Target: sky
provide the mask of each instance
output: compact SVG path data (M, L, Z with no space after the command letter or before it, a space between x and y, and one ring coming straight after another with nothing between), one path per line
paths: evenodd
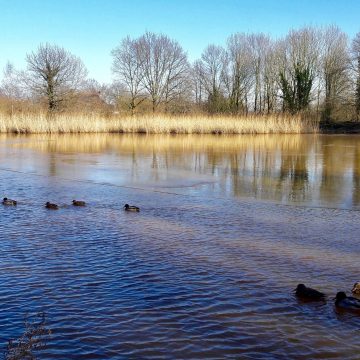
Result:
M209 44L225 45L228 37L235 32L263 32L277 39L285 34L292 28L299 28L307 25L320 26L336 24L352 38L360 29L360 0L125 0L0 0L0 73L9 60L18 69L26 68L25 58L26 54L36 50L40 43L47 42L61 46L83 60L89 72L89 77L95 79L101 83L108 83L112 81L111 66L112 61L111 52L125 36L137 37L148 31L165 34L179 42L188 54L189 60L193 61L200 57L203 50Z

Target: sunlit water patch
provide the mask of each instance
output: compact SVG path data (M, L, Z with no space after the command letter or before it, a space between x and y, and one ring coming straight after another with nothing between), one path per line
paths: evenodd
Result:
M360 317L335 311L332 298L339 289L349 292L355 281L359 280L359 170L360 138L340 136L260 136L253 137L81 135L0 137L0 174L2 195L18 199L18 207L0 207L1 246L0 261L0 342L5 350L7 340L22 336L24 313L45 312L51 334L44 349L38 354L41 359L146 359L203 358L304 359L313 358L358 359L360 347L359 333ZM294 298L292 291L299 282L311 285L329 294L326 304L301 303ZM140 206L140 213L125 213L122 207L126 202ZM57 202L61 208L56 211L46 210L43 205L47 201ZM72 199L87 200L86 208L71 207Z

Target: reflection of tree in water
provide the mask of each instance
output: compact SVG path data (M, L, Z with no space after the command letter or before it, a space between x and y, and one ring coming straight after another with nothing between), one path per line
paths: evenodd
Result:
M230 168L229 174L234 195L238 196L243 195L246 190L249 186L248 180L248 176L246 176L247 169L246 168L247 151L246 150L242 152L230 154L229 158Z
M320 196L322 199L337 198L337 201L342 201L342 196L344 196L344 191L347 192L348 188L348 184L346 184L346 179L348 171L352 168L353 164L349 160L354 156L353 147L349 146L351 143L351 139L343 138L332 138L324 137L321 142L322 162L320 184Z
M307 156L280 152L281 161L280 168L276 168L276 160L279 155L273 151L266 151L254 147L246 149L240 153L230 154L230 166L231 178L234 195L238 196L246 194L258 197L268 197L280 200L285 193L290 200L304 200L307 196L309 178L307 166Z
M231 192L236 196L248 195L267 199L302 201L312 198L328 199L351 202L360 205L360 169L359 138L348 136L267 135L247 136L188 136L152 135L146 136L97 134L97 135L33 137L34 141L24 142L17 146L30 147L47 153L48 169L49 176L57 176L62 170L62 164L57 162L62 157L58 154L79 153L96 153L111 152L131 162L130 174L132 179L137 178L141 175L150 180L159 181L171 170L173 176L187 176L191 173L211 175L220 180L216 183L226 192Z
M353 179L352 196L352 206L356 206L360 205L360 151L359 146L356 146L354 151L353 162L353 169L352 175Z
M308 172L307 163L308 155L302 154L282 154L277 190L280 190L282 194L284 191L284 183L286 183L288 198L291 200L300 201L304 201L307 197L309 186L309 176Z
M231 139L224 143L222 138L213 138L207 142L199 143L197 138L193 137L191 143L176 143L179 138L172 139L175 143L171 142L163 148L159 147L162 142L154 142L151 146L151 168L153 179L158 180L161 176L160 170L164 168L171 168L191 171L200 174L210 174L221 179L218 183L226 192L230 191L236 196L250 195L259 198L265 198L278 200L305 201L319 196L322 200L330 197L341 197L344 190L349 197L349 181L352 182L351 196L355 205L360 203L360 176L360 149L357 145L358 139L330 137L308 137L304 136L290 136L267 137L252 137ZM352 170L352 180L348 177ZM235 141L233 145L231 140Z
M158 168L159 170L159 164L158 157L155 150L153 150L152 155L152 160L151 167L152 171L153 179L157 181L159 180L159 173Z
M219 164L221 161L223 157L224 156L217 151L211 148L208 148L206 152L207 160L207 164L210 168L210 173L213 175L215 175Z
M49 175L54 176L58 175L57 174L57 157L56 153L52 152L50 152L49 155Z
M334 184L333 174L332 173L334 169L333 168L331 152L332 152L332 147L328 140L324 139L322 146L322 168L320 184L320 192L322 195L327 194L329 190Z
M138 165L136 153L134 147L131 153L131 177L133 180L138 177Z
M311 151L311 142L305 141L298 141L295 143L280 142L277 144L273 144L269 147L263 144L249 143L249 145L240 152L229 154L231 179L234 195L249 195L260 198L267 198L280 200L286 197L287 199L301 201L305 200L309 195L310 188L309 183L308 156Z
M197 173L201 173L205 172L204 166L202 164L203 154L197 151L194 154L194 171Z

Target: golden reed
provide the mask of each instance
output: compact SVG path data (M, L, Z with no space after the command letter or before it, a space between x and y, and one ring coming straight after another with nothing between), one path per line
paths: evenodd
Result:
M282 133L313 133L318 132L318 124L317 120L304 119L299 115L265 115L237 116L219 115L215 116L197 115L174 116L161 114L157 115L149 115L105 118L99 115L69 114L58 114L49 116L45 113L33 114L22 114L10 116L0 113L0 133L99 133L136 133L159 134L259 134Z

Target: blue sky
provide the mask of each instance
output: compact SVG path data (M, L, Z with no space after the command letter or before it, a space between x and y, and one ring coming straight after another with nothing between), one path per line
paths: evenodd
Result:
M290 28L298 28L305 25L320 25L337 24L351 37L360 30L360 0L212 0L58 0L0 0L0 71L9 59L18 68L25 68L25 53L35 50L41 42L49 42L62 46L81 58L89 70L89 76L101 82L110 82L112 77L111 72L111 51L126 34L135 37L140 35L146 31L161 32L179 41L188 53L190 61L200 57L202 50L210 43L223 45L230 34L237 32L264 32L276 37L284 36Z

